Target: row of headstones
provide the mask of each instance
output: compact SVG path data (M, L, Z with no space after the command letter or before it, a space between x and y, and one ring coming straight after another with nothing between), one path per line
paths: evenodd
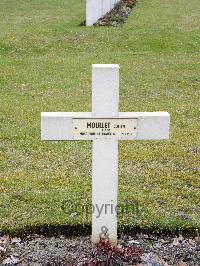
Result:
M87 0L86 3L86 24L87 26L91 26L100 18L104 16L107 12L111 11L118 2L120 2L120 0Z

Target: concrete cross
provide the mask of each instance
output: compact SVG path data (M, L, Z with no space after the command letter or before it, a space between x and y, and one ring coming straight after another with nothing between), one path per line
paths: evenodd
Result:
M117 219L116 214L112 209L117 207L118 187L118 140L163 140L169 138L169 133L170 117L168 112L118 112L119 100L119 66L110 64L106 65L92 65L92 112L43 112L41 115L41 136L42 140L93 140L92 175L92 204L93 208L92 221L92 239L93 243L97 243L102 232L106 233L110 241L114 245L117 241ZM102 211L100 216L98 215L100 208ZM110 211L105 209L110 207Z

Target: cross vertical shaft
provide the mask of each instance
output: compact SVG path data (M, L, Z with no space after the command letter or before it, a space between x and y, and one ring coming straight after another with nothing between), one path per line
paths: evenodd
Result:
M99 139L93 141L93 152L92 175L92 202L93 206L92 225L92 241L96 244L99 240L99 236L102 232L102 227L104 226L108 229L109 239L112 244L116 244L117 240L117 215L115 211L117 207L118 177L118 141L113 139ZM119 97L119 65L92 65L92 118L111 118L118 117Z

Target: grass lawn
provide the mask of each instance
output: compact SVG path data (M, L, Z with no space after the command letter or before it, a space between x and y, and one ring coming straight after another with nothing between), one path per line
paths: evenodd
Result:
M156 0L141 0L124 26L115 28L100 27L92 28L80 27L79 23L85 19L85 1L63 0L30 1L20 0L0 0L0 83L1 129L0 230L11 234L33 226L68 224L66 225L91 224L91 215L87 220L81 213L81 208L91 202L91 142L41 142L40 137L40 112L45 111L91 111L91 63L117 63L121 66L120 87L120 111L168 111L171 115L171 141L120 141L119 168L119 204L138 202L138 211L119 215L119 225L124 226L133 226L143 229L154 228L175 230L179 229L200 228L200 194L199 183L200 141L199 106L200 98L199 79L200 67L199 47L200 34L199 30L200 18L199 0L170 0L166 1ZM79 207L75 212L71 204Z

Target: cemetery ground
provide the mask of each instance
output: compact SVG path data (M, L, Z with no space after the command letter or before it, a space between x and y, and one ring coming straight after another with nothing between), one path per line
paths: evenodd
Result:
M92 145L87 142L41 142L40 137L40 112L46 111L86 112L91 110L91 63L115 63L120 65L120 111L168 111L171 116L171 136L169 141L136 141L119 142L119 206L126 211L119 213L119 233L131 234L141 231L146 232L177 234L180 230L183 234L189 234L191 238L198 235L200 215L199 164L200 155L199 120L199 34L199 0L187 0L168 1L154 0L150 1L144 0L139 2L123 27L99 27L89 28L78 26L85 17L85 1L49 1L10 1L0 0L0 50L1 126L0 233L14 236L32 233L54 234L67 233L68 235L82 233L86 234L90 233L91 215L87 208L91 202L91 163Z

